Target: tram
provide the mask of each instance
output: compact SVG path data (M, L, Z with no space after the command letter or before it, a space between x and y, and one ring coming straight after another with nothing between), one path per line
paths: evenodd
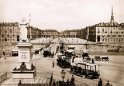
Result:
M74 65L71 65L71 66L70 70L72 74L74 74L78 76L84 77L90 79L95 79L99 78L100 74L99 75L99 71L97 71L97 65L96 64L86 63L78 63Z
M57 64L59 66L62 68L70 68L70 72L75 75L86 78L91 79L98 79L100 75L99 72L98 65L96 64L95 63L92 58L92 61L88 54L88 52L83 52L82 56L80 57L77 56L69 53L68 52L64 52L66 53L62 55L58 55Z
M63 55L59 55L57 61L57 65L62 68L70 68L70 72L75 75L82 77L84 77L90 79L95 79L99 78L100 74L99 73L98 65L97 65L94 63L85 61L85 62L81 59L83 58L75 58L74 62L72 62L72 58L69 62L67 59L68 58Z

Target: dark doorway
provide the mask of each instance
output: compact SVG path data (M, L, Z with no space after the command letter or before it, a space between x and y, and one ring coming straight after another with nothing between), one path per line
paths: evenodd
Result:
M17 37L17 41L19 41L19 34Z
M97 42L100 42L100 36L97 36Z

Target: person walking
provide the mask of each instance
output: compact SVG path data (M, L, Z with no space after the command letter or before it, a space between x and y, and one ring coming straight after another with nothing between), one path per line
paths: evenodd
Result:
M3 55L5 55L5 52L3 52Z
M61 76L63 80L64 83L64 80L66 72L63 70L61 72Z
M70 86L70 82L68 78L66 82L67 86Z
M101 77L98 83L98 86L104 86L102 84L102 80Z
M6 59L5 52L3 52L3 55L5 61Z
M52 63L52 67L54 68L55 64L54 60Z
M22 84L21 80L19 80L18 86L21 86Z
M72 61L73 64L74 62L75 56L73 56Z
M75 86L75 80L74 75L72 75L71 80L70 82L71 86Z
M95 63L93 57L92 60L93 65Z
M111 86L109 82L109 80L108 80L105 86Z

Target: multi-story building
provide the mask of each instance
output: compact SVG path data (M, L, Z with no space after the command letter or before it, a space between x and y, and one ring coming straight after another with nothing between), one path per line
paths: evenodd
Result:
M81 30L80 29L77 29L73 30L66 30L62 32L61 32L60 36L63 37L70 37L81 38Z
M16 45L16 44L19 40L19 24L17 22L9 23L4 22L0 23L0 53L1 55L3 51L4 52L8 54L9 52L12 48L12 47Z
M50 29L46 29L48 30L42 30L41 32L41 36L44 37L55 38L59 37L59 32L56 30Z
M42 30L39 29L35 27L29 26L27 27L28 33L28 39L32 40L38 38L40 38L42 33Z
M114 20L113 9L112 11L111 18L110 22L106 23L102 22L103 23L99 23L95 25L88 27L84 28L83 30L82 28L82 32L83 38L88 39L90 41L96 42L99 43L108 43L115 44L116 42L116 44L120 43L124 43L124 24L123 23L119 24L116 22Z
M8 23L2 22L4 23L0 23L0 42L2 42L2 44L6 44L15 43L19 41L19 24L17 22L13 23Z
M69 31L67 30L63 30L65 31L60 32L60 37L69 37Z
M15 48L17 44L20 39L19 35L20 33L19 27L20 29L19 24L20 23L16 22L11 23L3 22L1 23L0 24L0 54L2 54L2 52L6 52L4 53L9 54L11 53L11 50L15 49ZM29 39L33 39L41 37L41 31L43 31L39 29L31 26L27 26L28 33L28 37Z
M19 40L20 39L19 34L20 33L19 28L19 23L17 22L13 23L9 23L3 22L4 23L0 23L0 42L3 44L17 43ZM35 27L29 26L27 27L28 33L28 37L29 39L33 39L41 37L41 31L43 31Z

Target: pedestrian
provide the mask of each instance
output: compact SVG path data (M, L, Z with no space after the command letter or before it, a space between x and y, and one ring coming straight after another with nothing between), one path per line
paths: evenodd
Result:
M98 83L98 86L104 86L102 84L102 80L101 77Z
M105 86L111 86L109 82L109 80L108 80Z
M74 75L72 75L71 80L70 82L71 86L75 86L75 80Z
M5 55L5 52L3 52L3 55Z
M70 84L70 82L68 78L66 82L67 86L71 85Z
M55 62L53 60L52 65L53 69L54 68Z
M95 63L93 57L92 60L93 65Z
M21 80L19 80L18 86L21 86L22 84Z
M3 55L5 61L6 59L5 52L3 52Z
M72 61L73 64L74 62L75 56L73 56Z
M63 80L64 83L64 80L66 72L63 70L62 69L61 74L63 76L61 76Z

